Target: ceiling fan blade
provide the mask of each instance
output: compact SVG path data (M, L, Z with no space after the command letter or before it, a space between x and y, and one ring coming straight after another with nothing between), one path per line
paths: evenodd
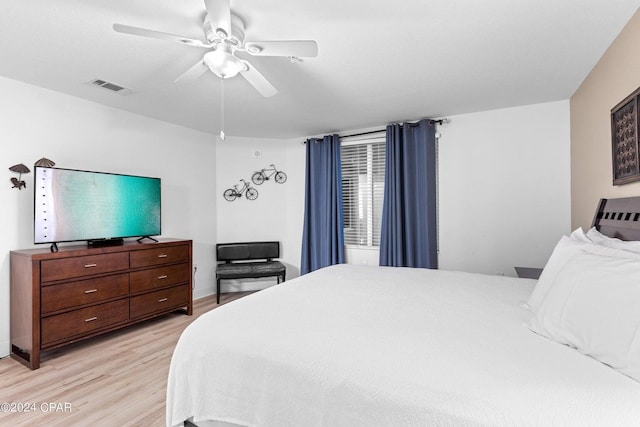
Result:
M278 92L276 88L254 67L246 61L241 61L246 65L246 70L240 72L243 76L261 95L265 97L269 97L274 96Z
M250 54L256 56L264 56L307 57L315 57L318 53L317 43L312 40L291 40L287 41L257 41L245 43L245 50Z
M205 5L210 22L215 33L220 37L225 38L231 36L231 15L230 0L204 0ZM225 34L220 34L221 30Z
M184 73L175 80L175 83L182 82L190 81L195 79L199 77L206 72L210 68L203 62L205 61L201 60L195 64L191 67Z
M196 39L191 38L158 31L152 30L116 23L113 26L114 31L121 33L153 38L173 41L192 46L203 47L211 47L211 45Z

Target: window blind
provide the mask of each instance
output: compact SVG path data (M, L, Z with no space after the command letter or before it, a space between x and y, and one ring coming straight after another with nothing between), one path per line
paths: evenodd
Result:
M344 236L345 244L366 247L378 247L380 243L380 238L382 207L384 194L385 149L385 136L384 131L376 134L352 138L344 138L341 142L342 186L344 226Z

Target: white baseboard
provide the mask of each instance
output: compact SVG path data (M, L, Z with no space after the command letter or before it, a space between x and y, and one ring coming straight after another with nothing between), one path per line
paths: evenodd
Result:
M195 289L193 292L193 299L195 300L212 295L215 295L216 291L215 286L211 287L207 287L202 289Z

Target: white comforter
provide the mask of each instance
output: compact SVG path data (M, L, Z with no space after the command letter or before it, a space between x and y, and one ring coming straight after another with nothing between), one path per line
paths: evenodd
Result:
M185 330L175 350L171 364L167 394L167 426L179 425L184 419L223 421L247 426L302 427L327 426L640 426L640 384L587 356L538 336L522 325L532 314L523 307L536 281L435 270L340 265L324 269L249 296L204 314Z

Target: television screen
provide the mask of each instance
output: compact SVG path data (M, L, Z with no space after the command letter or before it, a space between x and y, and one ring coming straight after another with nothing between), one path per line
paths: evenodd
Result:
M34 243L50 243L146 236L155 236L161 234L161 183L159 178L146 177L46 167L36 167L34 185Z

